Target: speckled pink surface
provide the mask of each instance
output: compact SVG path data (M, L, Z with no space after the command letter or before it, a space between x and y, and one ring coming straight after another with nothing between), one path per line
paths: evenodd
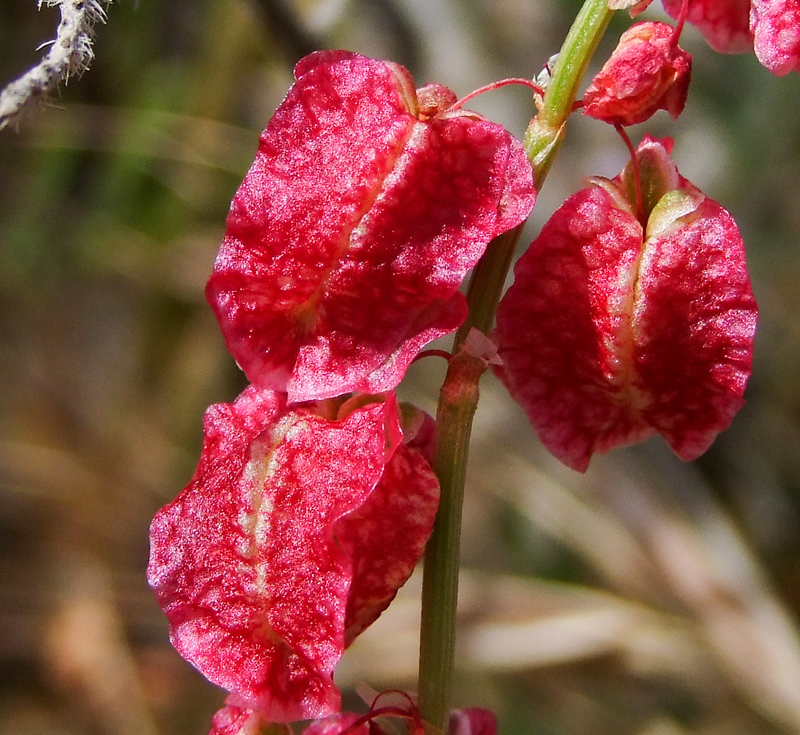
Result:
M344 651L346 625L349 640L379 615L411 572L431 531L438 503L438 483L419 451L396 444L401 438L394 396L369 402L333 422L301 408L288 409L282 395L250 387L234 403L213 405L206 414L204 448L196 474L182 494L157 514L151 527L151 557L147 576L170 622L172 641L178 651L213 682L233 692L219 723L246 722L254 711L268 722L286 722L329 715L339 709L340 695L332 680L333 669Z
M592 187L570 196L515 265L515 281L499 307L497 336L504 365L499 372L514 398L521 404L543 444L556 456L575 470L585 471L592 455L660 433L679 456L690 461L706 450L719 431L728 426L740 406L750 369L757 312L746 269L743 244L734 221L726 211L673 172L665 171L663 178L677 180L679 190L690 192L693 210L646 239L643 227L621 198L616 199L607 191L623 184L620 176L606 188ZM655 167L667 155L660 142L647 138L638 151L646 152Z
M520 143L498 125L469 112L439 108L456 98L444 87L428 86L418 103L412 80L403 67L344 52L319 52L303 59L296 68L297 80L262 134L255 160L232 204L226 233L206 292L233 355L254 385L288 392L290 402L336 396L352 391L378 392L394 388L419 350L431 340L455 329L465 319L465 298L457 290L492 238L524 220L535 202L532 173Z

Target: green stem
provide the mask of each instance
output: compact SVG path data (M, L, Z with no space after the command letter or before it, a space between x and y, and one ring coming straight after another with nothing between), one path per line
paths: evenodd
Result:
M436 424L444 429L439 432L434 467L441 484L441 500L433 535L427 545L424 566L420 649L419 706L422 719L444 732L449 711L454 655L462 504L468 451L472 422L478 399L478 379L485 368L483 364L463 354L451 358L446 379L441 391Z
M437 435L434 468L441 484L441 500L434 531L426 550L423 581L419 685L419 708L422 718L440 731L445 731L449 714L454 658L462 506L471 427L479 396L478 382L487 365L483 360L461 351L461 345L472 327L488 334L493 324L495 313L522 228L521 226L492 240L473 274L467 295L469 316L456 335L453 353L440 394L437 416ZM608 10L607 0L586 0L573 25L560 52L539 113L526 132L525 149L532 164L537 190L542 185L564 134L564 129L590 58L607 26L613 11Z
M557 57L539 113L532 121L524 137L525 150L534 168L535 182L538 190L542 185L565 134L565 124L575 102L579 88L591 58L614 12L608 9L607 0L586 0L574 22Z
M444 731L448 716L454 655L462 505L472 420L478 403L478 380L487 367L482 360L459 350L472 327L488 333L522 227L519 226L493 240L474 272L468 292L469 316L456 335L446 378L441 390L437 415L437 441L434 468L441 484L441 500L433 534L427 545L424 565L420 651L419 706L423 719Z

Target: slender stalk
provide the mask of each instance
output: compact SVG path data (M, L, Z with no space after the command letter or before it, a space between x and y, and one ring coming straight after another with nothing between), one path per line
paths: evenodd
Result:
M440 396L437 424L444 429L439 432L434 467L441 484L441 499L434 532L428 544L424 565L420 651L419 704L421 718L444 732L449 711L454 657L462 505L467 458L472 422L478 399L478 380L485 367L481 362L462 353L452 358Z
M424 565L420 652L419 707L422 719L444 730L448 717L454 655L462 509L466 467L472 423L478 400L478 380L487 367L482 360L460 351L460 347L472 327L488 332L522 228L521 225L493 240L474 272L468 292L470 307L468 318L457 333L445 381L442 388L437 413L437 441L434 469L441 484L441 501L433 534L427 546Z
M434 530L426 551L423 580L419 686L419 708L422 719L442 732L446 730L450 704L454 658L462 506L471 427L479 396L478 383L486 362L459 349L472 327L489 333L521 230L521 226L492 241L473 274L467 296L469 308L468 318L456 334L453 353L440 394L437 416L437 437L434 467L441 485L441 503ZM564 135L564 128L590 59L612 15L605 0L586 0L573 25L560 52L539 113L526 132L525 147L532 164L537 190L541 187Z
M586 0L574 22L557 57L539 113L532 121L524 137L525 150L533 166L537 190L541 187L564 137L566 121L573 107L581 83L591 58L614 12L608 9L607 0Z

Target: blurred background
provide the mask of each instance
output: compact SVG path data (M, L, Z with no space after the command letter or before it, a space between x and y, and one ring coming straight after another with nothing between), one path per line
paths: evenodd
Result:
M230 200L252 158L259 133L291 83L293 63L315 48L346 48L408 65L419 85L438 80L463 94L503 76L534 76L559 46L580 3L560 0L118 0L97 32L94 64L39 112L0 137L0 735L176 735L204 733L225 695L180 659L168 644L166 622L145 583L150 518L187 483L197 462L205 406L234 398L244 385L203 297ZM505 734L578 735L756 735L800 733L800 389L800 74L775 79L750 56L718 57L690 27L682 43L696 58L687 112L673 125L661 111L646 130L676 138L674 155L683 175L732 212L742 228L761 316L748 404L707 455L689 466L674 458L659 440L595 459L585 477L568 470L544 453L522 415L491 376L485 378L474 434L465 519L456 705L491 707ZM346 693L360 680L376 688L415 687L419 580L414 576L387 613L346 654L336 675ZM584 175L615 176L625 162L626 151L609 126L576 116L529 225L528 242ZM28 0L6 0L0 7L0 85L33 66L58 22L58 13ZM475 100L472 106L521 136L534 109L525 88L505 88ZM433 412L443 367L430 359L414 366L400 394ZM598 56L602 61L628 20L617 18ZM655 4L646 18L663 18ZM646 126L630 130L635 143Z

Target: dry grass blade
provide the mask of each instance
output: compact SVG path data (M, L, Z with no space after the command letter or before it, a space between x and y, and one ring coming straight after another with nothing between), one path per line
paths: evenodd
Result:
M501 464L510 473L496 485L498 494L517 508L531 522L576 553L602 575L610 586L646 601L666 613L677 609L728 683L755 710L787 732L800 733L800 637L791 615L767 582L765 573L724 510L717 504L697 472L688 467L669 465L670 482L649 478L644 470L633 481L629 468L595 476L598 489L570 490L525 464L518 456L508 455ZM540 652L551 650L550 656L569 657L576 640L586 656L592 654L592 645L610 647L616 629L625 622L613 615L588 629L580 619L561 619L550 632L534 626L525 635L542 637ZM562 649L553 650L554 640L562 640ZM683 488L676 499L675 487ZM604 613L601 605L593 613Z

